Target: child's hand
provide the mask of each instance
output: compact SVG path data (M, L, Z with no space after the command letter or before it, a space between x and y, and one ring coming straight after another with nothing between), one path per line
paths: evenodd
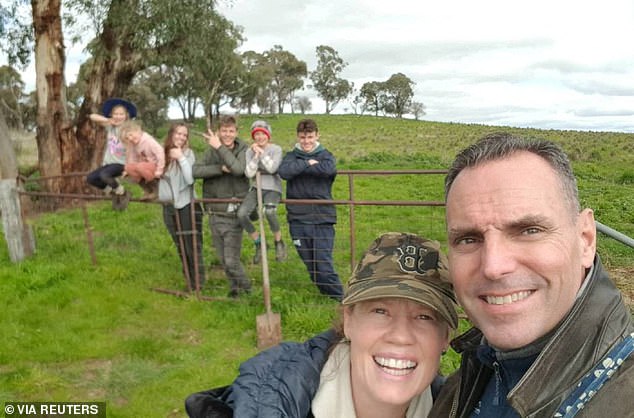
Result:
M223 165L222 166L221 168L223 172L227 173L231 173L231 171L227 166Z
M254 144L251 145L251 148L255 155L255 156L259 158L263 154L264 150L261 147L254 143Z
M128 173L124 170L121 175L121 176L119 177L124 178L128 176Z
M202 135L207 141L210 146L215 149L218 149L221 145L221 143L219 137L210 129L208 129L207 133Z

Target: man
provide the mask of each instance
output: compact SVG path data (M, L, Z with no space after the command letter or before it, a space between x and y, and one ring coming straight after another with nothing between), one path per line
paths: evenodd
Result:
M596 254L596 230L592 209L580 210L576 181L566 155L555 144L544 141L531 141L505 134L496 134L484 138L458 155L446 178L446 210L449 252L449 267L457 297L475 327L454 340L451 345L463 355L460 369L449 378L429 417L549 417L577 413L577 417L634 417L634 361L631 356L633 327L631 315ZM596 377L612 376L602 386ZM607 365L617 366L616 371L604 371Z
M334 269L332 252L334 245L336 217L336 207L331 204L286 204L287 217L291 237L299 255L306 266L312 280L317 286L320 292L340 302L343 295L343 288L338 275ZM318 127L313 119L303 119L297 125L297 143L292 151L286 154L279 167L278 172L282 179L287 180L286 195L287 199L305 199L332 200L332 185L336 176L336 162L334 156L320 144Z
M249 182L244 174L246 163L245 156L247 145L237 138L237 122L233 116L225 115L220 118L218 135L210 129L205 136L210 147L206 150L200 163L193 164L193 178L203 178L203 198L215 199L245 198L249 188ZM209 222L213 243L222 264L230 285L229 297L236 298L242 293L249 293L251 289L251 283L246 274L240 259L242 240L242 228L236 216L237 205L233 203L206 203L206 210L211 214Z

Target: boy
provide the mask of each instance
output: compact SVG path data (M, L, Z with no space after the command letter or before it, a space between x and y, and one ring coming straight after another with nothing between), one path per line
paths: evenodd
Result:
M220 117L219 130L215 134L210 128L204 136L210 146L205 152L200 163L194 164L193 171L194 178L203 178L203 198L208 199L241 199L245 197L249 188L249 182L244 173L246 167L245 156L247 145L237 138L237 123L235 117L228 115L224 115ZM242 293L251 293L251 282L247 277L240 259L242 240L242 228L236 216L237 205L233 203L206 203L206 209L211 215L209 220L213 244L221 261L230 285L229 297L236 298Z
M331 204L287 204L287 218L292 239L298 253L305 264L312 280L317 286L321 293L340 301L343 295L342 283L334 269L332 253L334 244L336 217L336 207ZM319 143L319 132L316 122L311 119L303 119L297 125L297 143L292 151L286 154L279 168L280 177L287 181L286 198L291 199L309 199L332 200L332 185L336 176L336 162L334 156Z

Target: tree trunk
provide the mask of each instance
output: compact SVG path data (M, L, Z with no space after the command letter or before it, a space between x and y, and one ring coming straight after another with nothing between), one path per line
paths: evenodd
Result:
M36 139L38 146L38 154L40 173L41 177L57 176L62 174L62 166L72 155L76 143L68 117L66 106L66 91L64 75L65 56L61 21L61 0L32 0L32 6L33 24L35 36L35 55L37 111L37 124ZM58 177L42 184L45 189L50 192L60 192L62 183Z
M0 108L0 179L16 179L18 174L18 166L17 161L13 147L4 115Z

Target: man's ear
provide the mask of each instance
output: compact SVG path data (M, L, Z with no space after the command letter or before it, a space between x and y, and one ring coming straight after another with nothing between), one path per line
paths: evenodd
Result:
M589 268L592 266L596 252L596 225L592 209L586 208L579 213L577 221L577 228L578 228L581 250L582 263L584 268Z

